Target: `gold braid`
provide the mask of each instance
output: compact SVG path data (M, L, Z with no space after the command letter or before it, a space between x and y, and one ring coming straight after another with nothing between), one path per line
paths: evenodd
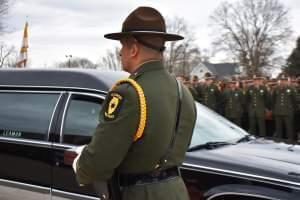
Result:
M132 85L136 91L139 99L140 112L140 116L139 125L137 130L134 136L133 141L137 141L138 139L142 137L146 124L147 114L146 99L142 88L135 80L128 78L124 79L122 79L115 83L111 89L112 90L119 85L123 83L128 83Z

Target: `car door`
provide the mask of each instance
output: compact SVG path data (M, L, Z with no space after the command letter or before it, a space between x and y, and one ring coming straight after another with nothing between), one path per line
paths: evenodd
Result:
M48 140L50 131L52 126L52 120L61 95L59 92L27 91L16 90L12 91L2 91L0 93L0 179L0 199L11 200L45 200L50 199L51 171L50 152L51 154L51 144Z
M97 125L98 125L99 114L102 107L102 103L104 99L104 96L93 94L73 92L70 92L64 109L61 115L61 123L57 130L57 134L56 141L53 146L54 152L55 165L53 167L53 181L52 200L79 199L98 199L93 185L89 185L80 187L77 182L72 167L64 162L65 150L81 145L89 143ZM98 183L98 188L106 195L108 195L108 188L106 183Z

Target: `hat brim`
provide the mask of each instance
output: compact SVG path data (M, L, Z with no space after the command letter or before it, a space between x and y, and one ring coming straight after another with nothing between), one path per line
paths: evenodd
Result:
M105 34L104 37L108 39L116 40L120 40L122 38L130 36L139 35L148 35L157 36L162 38L166 41L175 41L184 39L184 37L180 36L181 35L166 33L162 32L148 31L133 31L131 32L123 32L113 33Z
M261 77L255 77L257 78L253 78L253 80L265 80L265 78Z

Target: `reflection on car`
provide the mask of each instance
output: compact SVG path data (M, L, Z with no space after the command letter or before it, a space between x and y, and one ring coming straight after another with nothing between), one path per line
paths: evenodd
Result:
M40 70L26 69L24 70L0 70L0 199L13 200L20 199L25 200L50 199L54 200L77 199L97 199L99 191L107 191L113 200L119 199L114 192L114 183L113 179L106 183L97 184L98 192L96 193L94 185L79 187L75 179L75 175L70 165L74 156L67 151L89 142L98 123L99 113L102 108L102 104L109 89L115 81L124 77L127 73L107 72L100 72L96 70ZM189 191L191 199L208 199L212 200L223 199L299 199L300 193L300 147L254 137L216 113L197 102L197 120L189 149L181 169L181 173Z

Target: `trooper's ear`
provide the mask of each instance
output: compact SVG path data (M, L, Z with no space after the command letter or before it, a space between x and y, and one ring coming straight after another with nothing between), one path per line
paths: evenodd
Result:
M130 51L129 49L130 53L130 57L132 58L136 58L137 57L140 50L140 47L137 42L136 42L132 43L132 45L130 47Z

